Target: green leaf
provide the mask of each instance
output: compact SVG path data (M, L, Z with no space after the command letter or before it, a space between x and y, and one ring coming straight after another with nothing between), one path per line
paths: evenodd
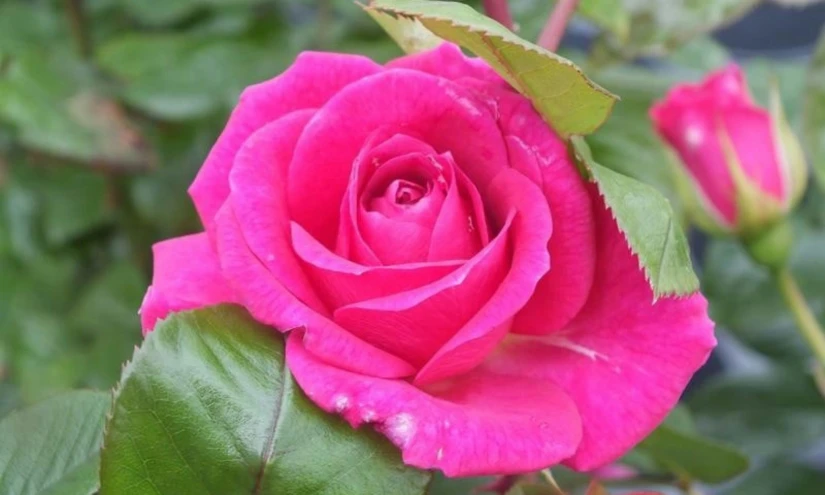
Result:
M0 423L0 493L20 495L36 494L43 495L89 495L96 492L98 485L99 448L103 434L104 419L110 404L110 394L103 392L78 391L58 396L7 416Z
M282 39L278 48L260 46L245 40L237 40L181 34L132 33L117 37L101 46L97 54L98 62L102 68L125 82L120 95L126 103L160 119L177 121L205 117L220 111L227 111L235 105L241 92L246 86L274 77L284 69L291 60L293 53Z
M821 188L825 191L825 114L822 110L825 106L825 32L823 32L809 66L803 111L803 136L810 156L814 174Z
M821 495L825 481L825 474L819 470L786 460L777 459L759 467L731 488L721 492L726 495Z
M800 449L816 445L825 435L825 403L810 375L798 370L774 367L770 367L762 373L740 376L718 376L698 390L688 400L699 430L710 437L736 445L753 456L787 456Z
M575 137L573 144L578 159L590 174L626 238L631 249L638 257L656 298L672 295L684 295L692 293L699 289L699 282L692 268L687 240L676 219L669 202L651 186L618 173L597 163L593 158L583 139Z
M745 472L748 468L749 463L748 458L734 448L711 439L702 437L696 434L682 431L666 423L660 426L639 445L640 450L647 453L659 463L678 476L710 483L720 483L733 478Z
M516 89L531 100L536 108L556 131L563 136L588 134L596 130L607 118L617 98L593 82L572 62L522 39L500 24L462 4L454 2L411 0L374 0L368 8L385 14L415 19L441 38L461 45L484 59L506 80Z
M402 465L399 452L377 433L369 430L355 430L340 419L319 410L302 394L285 364L283 339L272 329L256 323L240 308L221 306L175 315L158 325L123 372L102 452L101 480L103 493L203 493L306 494L387 493L402 495L423 493L431 475Z
M367 8L366 11L393 39L407 54L412 54L432 49L440 45L443 41L422 25L417 19L391 15L380 11L376 9L371 9Z
M0 120L5 120L17 130L19 140L27 147L53 155L82 162L93 167L129 170L149 168L154 161L138 130L121 108L90 83L91 76L88 67L58 47L53 53L44 54L36 50L31 50L13 60L0 81Z

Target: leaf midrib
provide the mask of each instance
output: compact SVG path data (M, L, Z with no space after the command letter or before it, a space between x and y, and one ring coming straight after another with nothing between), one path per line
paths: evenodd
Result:
M267 440L261 454L261 465L256 477L255 485L251 494L258 495L262 493L263 483L267 468L274 453L275 443L277 438L277 434L284 417L283 410L286 402L286 398L293 385L291 374L286 363L285 348L281 365L282 387L279 388L280 394L276 401L276 406L273 415L272 422L267 435Z

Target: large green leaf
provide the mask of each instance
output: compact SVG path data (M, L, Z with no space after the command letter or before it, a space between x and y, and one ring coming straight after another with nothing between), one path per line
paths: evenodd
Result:
M88 495L96 492L98 485L99 450L102 438L105 415L111 403L110 394L103 392L78 391L58 396L23 410L12 413L0 421L0 493L19 495Z
M804 124L803 124L805 143L808 149L815 176L819 182L819 186L825 189L825 114L822 110L825 106L825 33L820 39L810 64L807 80L807 86L803 116Z
M638 257L656 297L690 294L699 289L699 282L692 268L687 240L667 199L652 187L601 165L594 160L582 138L573 140L576 155L591 176L625 236L631 249Z
M551 126L561 135L581 135L593 132L606 120L617 98L593 82L572 62L522 39L500 24L462 4L453 2L414 0L374 0L369 7L381 13L416 19L428 29L443 39L459 44L486 60L494 69L516 89L529 98Z
M302 394L285 364L283 339L276 332L253 321L246 313L236 307L222 306L172 316L151 333L125 370L116 394L112 417L108 424L102 456L101 479L103 493L250 494L313 494L388 493L402 495L423 493L431 475L404 466L397 450L377 433L366 429L355 431L340 419L322 412Z

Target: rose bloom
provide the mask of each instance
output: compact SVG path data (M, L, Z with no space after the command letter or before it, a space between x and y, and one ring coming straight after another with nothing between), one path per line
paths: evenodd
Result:
M802 149L781 112L781 107L770 112L754 103L749 93L742 71L734 64L710 74L699 84L679 84L669 91L665 98L651 108L650 115L656 130L678 157L681 165L682 193L697 223L708 230L749 234L763 229L784 216L800 199L807 183L807 169Z
M581 178L563 143L524 97L514 91L480 59L466 58L454 44L380 65L362 56L306 52L281 76L246 89L190 190L206 231L156 244L154 278L141 310L145 332L169 312L228 302L242 305L258 320L287 333L286 362L301 388L321 409L341 415L354 426L370 422L402 450L406 464L440 470L450 476L525 472L560 463L586 471L613 461L649 433L675 404L694 371L704 363L715 342L702 295L655 299L638 261L595 187Z

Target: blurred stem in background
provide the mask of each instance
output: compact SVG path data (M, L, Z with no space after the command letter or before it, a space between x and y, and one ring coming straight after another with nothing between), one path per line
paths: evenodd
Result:
M559 0L556 4L552 13L540 35L538 42L539 45L553 52L557 50L566 29L567 24L572 17L578 5L580 0Z
M83 58L89 58L92 54L92 45L89 36L89 32L86 25L86 20L83 3L84 0L64 0L67 16L70 24L72 36L74 39L78 52Z
M780 292L793 315L800 332L819 362L819 367L825 367L825 332L818 322L788 267L783 267L772 272Z
M514 26L513 19L509 7L509 0L484 0L483 4L485 12L489 17L495 20L509 29L513 30Z

